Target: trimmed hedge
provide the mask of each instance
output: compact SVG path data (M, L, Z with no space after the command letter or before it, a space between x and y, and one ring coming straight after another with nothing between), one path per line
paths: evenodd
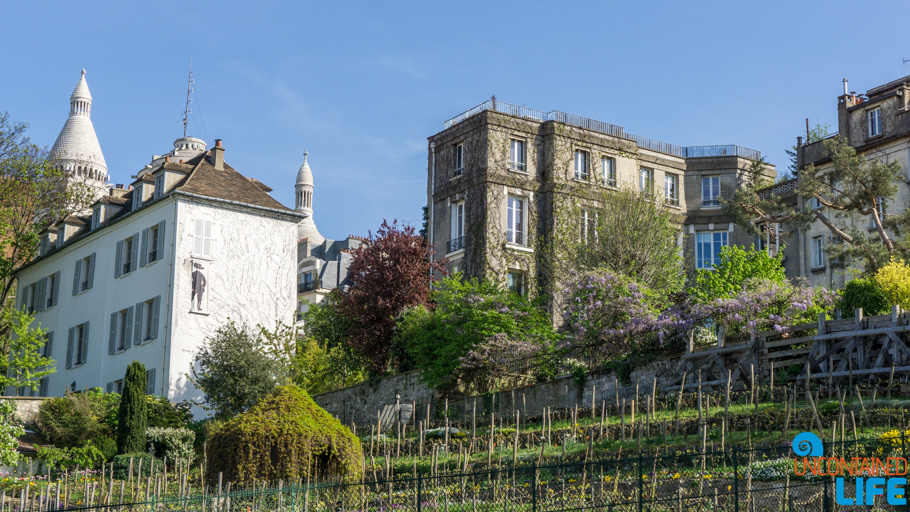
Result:
M337 476L353 479L362 474L362 451L360 443L346 427L317 405L304 390L295 386L284 386L278 388L268 397L247 412L213 428L207 442L207 481L213 485L217 483L218 473L222 472L225 480L240 486L249 486L257 482L299 481L309 476Z

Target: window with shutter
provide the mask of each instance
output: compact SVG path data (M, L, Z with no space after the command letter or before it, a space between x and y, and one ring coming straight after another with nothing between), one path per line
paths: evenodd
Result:
M47 278L42 278L38 280L37 287L36 308L35 306L36 311L42 311L46 309L47 280Z
M115 273L114 271L115 278L122 276L122 270L123 260L122 256L124 248L124 242L121 240L116 243L115 256Z
M42 350L42 356L46 358L52 358L53 352L53 346L54 332L48 332L46 335L46 340Z
M164 243L165 225L165 221L160 221L155 230L156 236L154 242L154 249L153 253L155 257L154 260L156 261L162 258L164 253Z
M212 221L201 219L196 219L194 227L194 240L193 251L194 255L204 257L211 257L211 239Z
M93 253L87 258L88 262L86 275L86 279L83 285L83 290L92 288L93 284L93 280L95 267L96 253Z
M117 349L117 331L118 313L111 313L110 323L109 342L109 346L108 353L111 354L115 353Z

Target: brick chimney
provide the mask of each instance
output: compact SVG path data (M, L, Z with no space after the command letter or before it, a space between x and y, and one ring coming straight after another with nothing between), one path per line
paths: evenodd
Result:
M215 147L212 148L211 153L211 162L215 169L220 171L224 169L224 153L225 149L222 145L222 139L215 139Z

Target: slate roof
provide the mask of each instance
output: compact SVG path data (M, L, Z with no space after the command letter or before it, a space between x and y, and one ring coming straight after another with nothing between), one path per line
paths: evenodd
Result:
M274 209L291 213L296 213L273 198L258 184L241 174L225 162L222 170L218 170L210 163L209 158L211 151L207 151L182 164L165 163L165 166L181 165L185 167L192 167L187 177L175 186L174 190L220 199L239 202L246 204Z

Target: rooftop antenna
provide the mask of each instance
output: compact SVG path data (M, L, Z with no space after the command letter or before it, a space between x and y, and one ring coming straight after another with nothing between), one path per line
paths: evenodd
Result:
M904 58L903 59L903 64L906 65L909 61L910 63L910 59Z
M185 138L187 134L188 117L191 112L190 105L192 101L191 96L192 91L193 93L193 86L194 80L192 76L192 60L191 62L188 80L187 89L187 93L184 113L183 118L183 137Z

